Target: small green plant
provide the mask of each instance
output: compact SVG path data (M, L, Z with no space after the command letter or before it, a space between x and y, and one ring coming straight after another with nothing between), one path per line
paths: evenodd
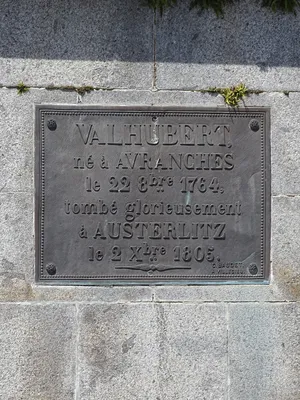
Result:
M94 90L95 89L91 86L84 86L80 87L76 87L75 90L78 94L82 96L86 93L88 93Z
M22 81L20 81L17 86L17 89L18 95L21 95L29 91L29 87L25 85Z
M240 0L191 0L190 5L190 9L196 8L200 8L200 10L213 10L218 17L222 17L224 14L224 7ZM275 12L282 11L288 13L292 13L296 14L296 10L300 5L300 0L261 0L262 7L268 8ZM165 9L178 3L178 2L183 0L143 0L151 9L157 9L160 11L161 15Z
M161 15L162 15L164 10L167 8L177 4L177 0L146 0L146 4L151 8L155 10L159 10Z
M229 105L230 106L234 107L238 106L240 100L241 100L247 95L248 91L246 87L243 83L242 83L237 86L223 89L222 93L221 93L224 99L225 103Z
M294 13L296 16L296 8L299 7L300 3L298 0L262 0L262 6L270 8L273 12L282 11L286 13Z
M230 4L234 2L234 0L192 0L190 5L190 9L196 8L200 8L200 10L207 10L212 9L218 17L223 17L224 13L224 7L228 4Z
M226 104L232 107L237 107L241 99L242 100L249 92L249 91L243 83L240 84L234 87L226 88L209 88L206 92L213 93L217 93L222 95Z

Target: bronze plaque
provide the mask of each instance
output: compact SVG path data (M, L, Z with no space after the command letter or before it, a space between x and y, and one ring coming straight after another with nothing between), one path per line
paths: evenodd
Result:
M38 282L56 284L197 284L205 282L256 282L267 281L269 276L270 200L269 109L255 108L234 110L224 109L158 107L116 107L41 105L36 107L36 170L35 174L36 202L36 278Z

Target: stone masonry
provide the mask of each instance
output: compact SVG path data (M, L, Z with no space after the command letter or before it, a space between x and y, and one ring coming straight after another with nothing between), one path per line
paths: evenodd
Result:
M11 0L3 0L1 4L0 25L0 271L0 400L300 400L300 225L299 221L300 199L300 16L276 14L263 10L251 0L244 0L226 10L224 19L218 19L210 12L188 11L188 2L166 12L161 18L135 0ZM244 106L267 106L271 109L272 190L271 281L269 285L153 286L113 287L43 286L34 284L34 197L33 172L34 104L59 104L224 106L223 96L201 93L201 89L234 85L242 82L259 93L245 97ZM98 88L82 95L65 86L87 86ZM31 89L26 93L18 96L16 87L21 80Z

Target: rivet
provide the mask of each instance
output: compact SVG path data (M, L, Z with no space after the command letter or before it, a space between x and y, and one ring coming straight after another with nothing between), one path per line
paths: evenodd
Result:
M251 275L256 275L258 272L258 268L256 264L255 263L251 263L249 266L249 271Z
M49 275L55 275L56 273L56 268L55 264L51 263L46 266L46 270Z
M255 132L259 131L260 127L259 121L253 119L252 121L251 119L249 126L252 131Z
M57 124L55 120L49 120L47 123L48 129L52 131L56 130L57 126Z

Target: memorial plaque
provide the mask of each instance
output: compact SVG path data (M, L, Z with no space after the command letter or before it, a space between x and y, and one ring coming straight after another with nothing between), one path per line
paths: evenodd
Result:
M269 109L253 108L239 110L167 107L116 107L40 105L36 107L36 170L35 177L36 199L36 276L38 282L56 284L198 284L204 282L252 282L267 281L269 276L270 196Z

